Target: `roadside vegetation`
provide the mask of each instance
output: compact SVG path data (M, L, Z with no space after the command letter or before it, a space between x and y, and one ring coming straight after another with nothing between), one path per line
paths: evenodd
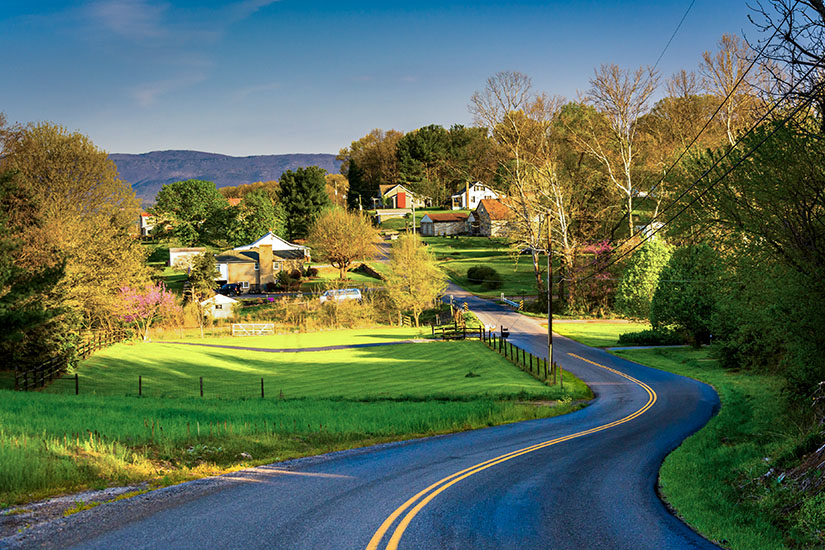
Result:
M739 549L819 548L825 534L825 510L821 495L825 478L814 466L825 461L825 448L821 448L818 429L811 429L808 419L810 402L801 407L793 402L782 376L723 368L717 358L719 350L712 347L687 347L617 350L610 353L638 363L702 381L714 387L721 399L721 410L705 427L689 438L666 458L660 473L660 493L682 519L706 537L727 548ZM586 344L604 347L617 346L620 334L635 327L627 323L596 323L560 323L554 326L557 332Z

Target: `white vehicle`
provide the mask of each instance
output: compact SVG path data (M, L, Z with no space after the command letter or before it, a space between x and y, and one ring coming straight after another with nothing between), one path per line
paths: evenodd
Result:
M362 301L362 295L360 289L331 289L324 292L320 297L320 301L322 304L328 301L334 301L355 300Z

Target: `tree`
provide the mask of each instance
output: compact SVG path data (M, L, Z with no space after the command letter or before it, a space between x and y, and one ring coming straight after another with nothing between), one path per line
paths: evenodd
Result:
M186 292L186 298L197 307L198 319L201 336L203 338L203 327L205 312L201 302L215 295L215 279L220 276L217 266L216 258L213 254L206 252L195 256L188 277L189 287Z
M29 226L41 224L37 217L38 209L20 183L18 174L14 172L0 173L0 325L3 329L0 333L0 352L8 359L7 366L19 364L21 345L27 336L62 311L48 308L41 298L49 288L57 283L63 275L65 266L62 262L51 267L24 267L16 263L23 244L17 236L22 228L21 223ZM50 350L40 348L40 352L47 356L51 354Z
M695 245L690 245L676 249L661 272L650 306L650 320L655 330L672 327L685 332L691 342L696 346L709 341L713 316L717 306L719 285L722 273L719 256L709 245L703 243Z
M225 212L226 226L224 232L232 246L239 246L253 242L269 232L281 235L285 234L285 217L283 209L271 189L258 189L245 194L242 201L238 205L228 207Z
M119 316L125 322L135 326L143 341L147 341L150 327L154 320L169 315L174 315L178 307L175 301L173 293L167 289L162 282L152 284L150 283L140 287L133 288L128 285L120 289L121 311Z
M352 213L340 208L332 208L325 211L316 221L310 233L309 238L314 250L334 267L339 268L339 276L341 280L345 279L347 270L353 261L361 259L373 259L376 254L375 244L379 239L378 232L364 215L357 212Z
M332 204L338 207L346 207L349 188L349 183L346 177L341 174L328 174L325 176L326 184L326 190Z
M340 150L337 159L341 161L341 174L349 178L350 164L353 160L358 165L363 174L362 178L366 186L373 192L377 192L379 184L393 184L398 182L399 172L396 150L397 143L403 137L403 133L393 129L385 131L381 129L374 129L365 136L351 143L351 145Z
M228 203L218 190L213 182L190 179L164 185L157 195L155 205L151 210L157 221L156 227L162 232L165 226L170 225L169 232L183 244L189 246L209 241L214 235L209 232L221 223L221 212L228 207Z
M444 275L437 266L434 258L424 245L417 234L404 234L393 243L389 271L387 278L386 287L390 298L399 310L412 312L417 328L419 325L419 318L424 309L434 301L446 289L446 280Z
M144 250L134 235L134 226L139 212L138 203L129 185L119 179L116 168L106 152L98 149L87 137L47 122L12 129L4 135L4 156L0 161L0 169L12 169L18 172L21 184L36 206L38 223L21 228L16 235L23 244L17 257L17 265L23 268L53 267L65 261L64 276L40 297L46 307L64 310L62 315L54 318L45 338L60 340L59 346L64 350L73 350L78 329L111 327L118 289L127 284L138 284L148 279Z
M306 238L313 224L324 208L330 206L330 199L326 192L325 169L313 166L303 168L299 168L295 171L288 170L282 174L280 181L280 193L279 198L285 211L287 232L290 239Z
M548 213L552 184L557 175L554 152L547 137L547 130L558 108L560 101L542 94L537 95L533 92L531 79L523 73L509 71L498 73L488 79L485 90L472 94L470 109L477 123L491 129L493 138L498 144L503 155L499 163L498 187L507 197L507 205L512 214L512 234L518 242L519 246L530 250L537 291L540 299L544 296L542 274L542 268L539 262L540 251L546 249L549 221Z
M575 130L583 147L600 162L611 182L620 190L624 197L630 235L634 234L633 211L633 200L640 190L636 175L639 163L637 146L638 142L639 119L647 111L647 103L657 88L658 77L652 68L640 68L635 71L623 70L613 63L596 69L585 99L603 114L606 125L603 129L594 125Z
M658 281L660 272L668 262L671 253L669 248L661 238L646 241L636 252L631 255L626 265L617 289L615 306L617 311L626 315L639 318L648 318L650 314L650 306Z
M754 118L754 112L756 97L754 93L755 83L752 73L745 74L750 62L748 58L750 51L746 43L736 34L723 34L718 43L719 50L714 54L709 51L704 52L700 69L703 76L703 84L706 90L715 96L718 104L727 99L721 107L720 114L728 141L731 146L735 144L737 135L741 130L749 125Z
M449 140L449 133L440 125L430 125L408 133L397 142L397 151L399 171L399 182L409 187L412 191L431 198L435 204L440 204L446 201L447 195L447 187L445 181Z

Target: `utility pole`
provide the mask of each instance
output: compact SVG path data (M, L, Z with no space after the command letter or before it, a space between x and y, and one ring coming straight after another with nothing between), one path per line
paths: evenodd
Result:
M556 368L553 359L552 321L552 309L553 305L552 294L552 241L550 227L550 211L548 208L547 219L548 240L547 255L547 297L548 319L548 359L553 371L554 385L556 381Z
M411 195L410 199L412 204L412 231L414 235L416 232L416 227L415 206L415 201L413 197Z

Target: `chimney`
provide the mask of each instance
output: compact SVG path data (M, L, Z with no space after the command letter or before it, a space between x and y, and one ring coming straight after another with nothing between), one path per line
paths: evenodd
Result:
M263 286L270 282L274 284L273 263L273 259L272 244L262 245L264 244L258 246L259 262L259 269L260 285Z

